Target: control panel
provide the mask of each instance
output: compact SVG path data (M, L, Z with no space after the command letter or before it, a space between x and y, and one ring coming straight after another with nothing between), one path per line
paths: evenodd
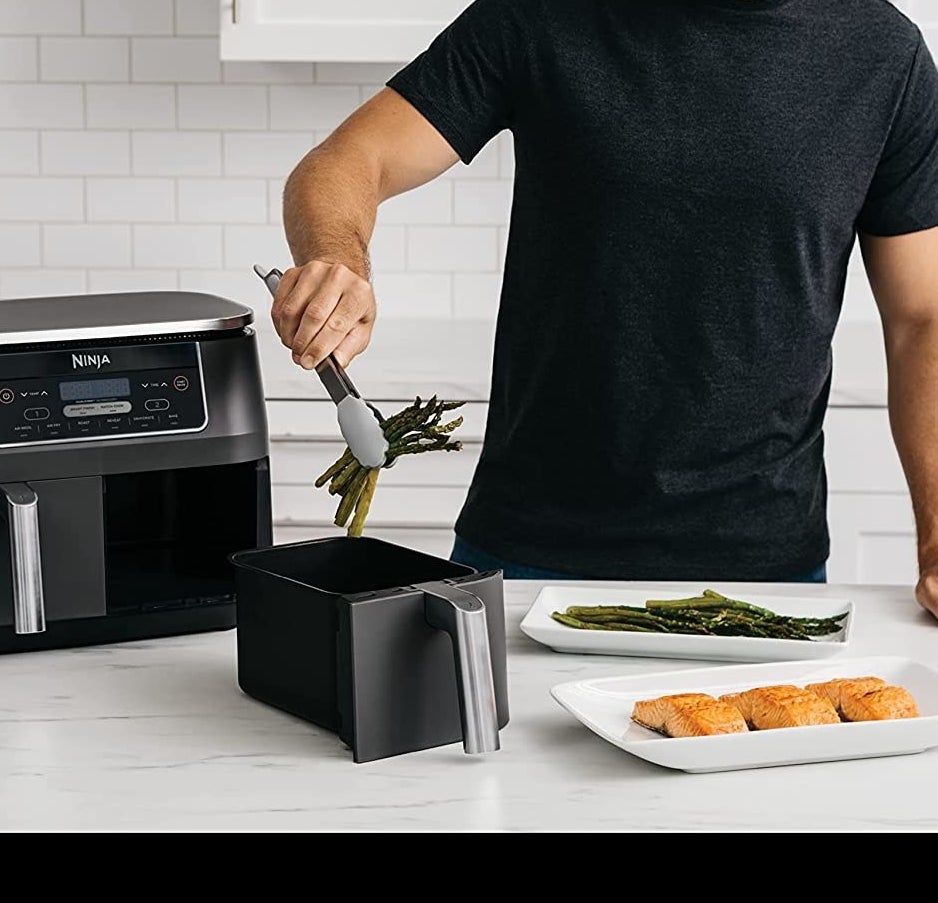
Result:
M188 342L159 345L137 345L0 354L0 446L53 442L123 438L140 435L199 431L207 422L198 343Z

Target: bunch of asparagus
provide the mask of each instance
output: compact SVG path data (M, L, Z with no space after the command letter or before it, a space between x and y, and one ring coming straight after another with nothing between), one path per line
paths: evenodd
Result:
M744 601L728 598L708 588L700 596L675 600L648 600L644 607L624 606L570 606L563 612L553 612L551 617L562 624L579 629L757 637L805 640L838 633L849 612L826 618L787 617Z
M443 423L444 415L462 406L465 402L443 402L435 396L425 402L418 396L413 404L380 423L388 444L385 468L401 456L436 451L459 451L463 444L449 435L463 423L462 417ZM316 480L315 485L318 489L329 483L329 493L340 497L334 523L342 528L351 520L347 531L349 536L361 537L381 469L363 467L346 447L344 454Z

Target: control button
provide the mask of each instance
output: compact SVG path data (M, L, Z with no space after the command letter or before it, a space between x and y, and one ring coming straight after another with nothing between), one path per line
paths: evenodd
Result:
M70 424L70 430L74 433L80 434L82 435L91 433L97 427L97 419L95 418L73 419Z
M31 424L17 424L13 427L13 431L17 439L21 439L22 440L31 438L36 434L37 428Z
M132 408L131 403L126 401L112 401L110 402L94 402L66 405L63 409L63 414L69 418L93 416L102 416L116 414L125 414L130 412Z
M57 438L65 435L67 428L65 421L58 421L48 421L41 424L41 433L43 437L48 439Z
M173 383L174 388L178 391L186 391L189 386L189 381L187 377L182 375L179 375L174 378Z
M164 399L150 399L145 402L145 409L151 412L166 411L170 406L169 400Z
M45 407L36 407L32 408L29 408L24 411L24 419L31 421L38 421L47 420L50 415L49 409Z
M10 389L5 387L0 390L0 403L5 404L11 404L15 399L15 393Z
M152 414L148 415L137 415L129 418L130 424L132 429L141 431L157 429L159 426L159 418L155 415Z
M104 430L111 433L120 432L127 426L128 418L120 416L109 416L107 417L103 417L101 421Z

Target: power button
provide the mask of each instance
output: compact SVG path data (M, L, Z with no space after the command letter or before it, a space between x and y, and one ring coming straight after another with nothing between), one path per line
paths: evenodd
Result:
M0 390L0 403L5 404L11 404L15 399L15 393L10 389L5 387Z
M177 375L173 381L173 385L176 390L181 392L187 390L189 386L189 381L187 377L182 375Z

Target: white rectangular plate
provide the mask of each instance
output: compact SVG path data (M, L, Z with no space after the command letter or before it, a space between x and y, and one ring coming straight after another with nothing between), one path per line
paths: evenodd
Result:
M818 640L800 640L615 631L583 630L564 625L550 618L553 611L563 611L569 606L631 605L642 606L649 598L662 599L687 598L689 592L665 592L650 590L548 585L542 588L520 624L521 630L529 637L559 652L738 662L766 662L799 660L825 657L845 650L850 640L855 615L853 603L843 598L788 597L747 594L745 600L783 615L805 617L828 617L847 611L848 616L840 633Z
M938 672L916 661L899 657L843 658L824 662L808 661L695 669L563 683L551 688L553 698L597 735L629 753L662 766L689 772L710 772L910 754L938 746ZM907 688L916 699L922 717L917 718L788 728L695 738L668 738L635 724L630 718L635 701L679 692L701 692L716 696L764 685L783 684L803 685L837 677L877 676Z

